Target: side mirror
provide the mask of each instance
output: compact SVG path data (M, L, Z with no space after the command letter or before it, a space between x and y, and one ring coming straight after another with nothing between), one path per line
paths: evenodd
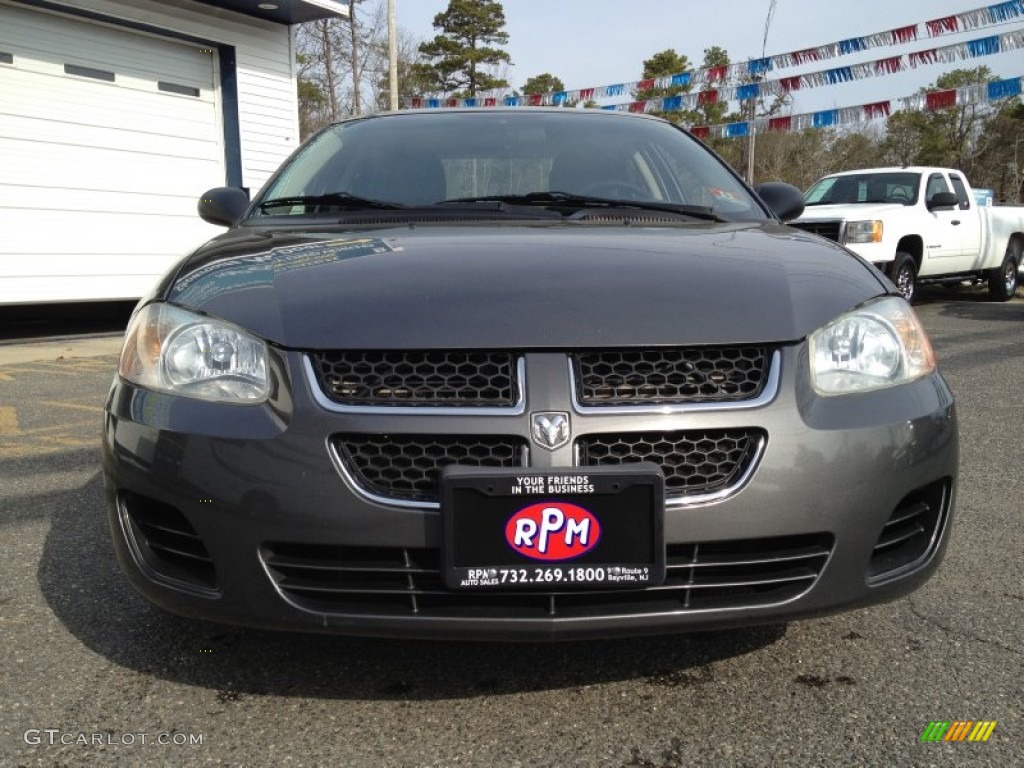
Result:
M954 207L958 206L958 199L955 193L949 192L937 192L927 199L927 208L930 210L937 208Z
M754 190L773 213L781 220L788 221L798 218L804 212L805 204L802 192L795 186L780 182L767 182L757 186Z
M239 222L250 204L248 193L244 190L236 187L217 187L204 192L197 205L198 214L205 221L214 225L231 227Z

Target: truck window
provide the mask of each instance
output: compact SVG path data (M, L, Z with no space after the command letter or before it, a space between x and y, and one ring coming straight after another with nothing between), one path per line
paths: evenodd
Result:
M935 173L930 175L927 185L925 199L930 200L936 193L943 192L950 192L949 187L943 175Z
M961 178L955 174L950 174L950 179L958 199L959 208L962 210L970 209L970 198L967 192L966 186Z

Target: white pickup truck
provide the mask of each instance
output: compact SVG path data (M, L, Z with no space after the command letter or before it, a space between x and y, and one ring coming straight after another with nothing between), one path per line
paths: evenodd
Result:
M991 300L1007 301L1016 293L1024 248L1024 207L993 206L978 203L964 175L958 171L934 167L895 167L849 171L822 177L805 194L806 212L789 225L837 241L883 270L908 300L912 299L919 280L955 283L967 280L986 280Z

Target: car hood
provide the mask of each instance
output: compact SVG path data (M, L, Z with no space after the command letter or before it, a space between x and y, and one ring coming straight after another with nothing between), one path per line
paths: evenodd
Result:
M859 203L853 204L814 205L806 208L804 212L795 222L797 223L810 220L835 219L839 218L851 220L863 220L877 218L893 212L905 210L907 206L899 203L890 203L874 204Z
M888 289L868 265L843 249L781 225L700 224L675 227L603 226L588 225L422 226L356 231L290 231L241 227L201 247L158 292L169 301L231 321L278 345L303 349L542 348L771 342L799 340L843 312Z

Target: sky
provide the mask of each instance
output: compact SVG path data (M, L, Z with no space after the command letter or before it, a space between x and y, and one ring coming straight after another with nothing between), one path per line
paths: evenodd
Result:
M725 49L733 62L761 57L766 17L772 0L508 0L502 0L510 42L504 48L511 56L513 65L508 76L513 88L520 88L529 77L548 72L560 77L568 90L633 81L641 78L643 60L671 47L699 67L705 49L715 45ZM920 23L924 35L923 22L992 5L1000 0L776 0L764 51L767 57ZM950 69L987 65L997 77L1024 77L1024 49L959 62L923 67L893 75L799 91L795 96L792 113L812 112L910 96ZM933 39L925 37L909 45L890 48L872 48L863 53L778 71L773 77L794 75L883 58L1024 29L1024 18L1011 23ZM397 24L411 36L425 40L437 34L432 25L433 17L447 7L447 0L396 0Z

